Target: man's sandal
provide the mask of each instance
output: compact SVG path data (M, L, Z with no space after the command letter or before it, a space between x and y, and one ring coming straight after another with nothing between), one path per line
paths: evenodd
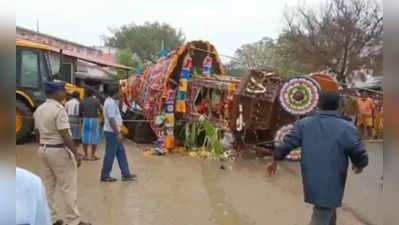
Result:
M107 178L101 178L101 181L104 182L114 182L118 180L115 178L109 177L105 177Z

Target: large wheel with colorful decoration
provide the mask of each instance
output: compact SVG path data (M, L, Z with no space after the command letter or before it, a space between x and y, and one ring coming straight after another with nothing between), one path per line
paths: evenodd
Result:
M285 136L294 130L294 126L293 124L289 124L280 128L276 133L274 139L274 143L275 147L277 147L283 143ZM296 161L300 160L301 158L301 149L299 148L292 150L286 157L287 160Z
M299 77L295 77L289 80L282 86L279 97L280 103L283 109L289 113L296 116L300 116L308 114L314 110L317 106L319 100L320 94L320 87L317 82L312 79L308 77L301 76Z
M288 134L293 131L294 127L294 125L293 124L289 124L280 128L276 133L274 139L274 145L277 146L281 145L283 142L284 141L284 137Z

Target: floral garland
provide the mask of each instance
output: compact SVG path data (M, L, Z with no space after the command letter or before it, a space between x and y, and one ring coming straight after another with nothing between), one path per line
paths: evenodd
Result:
M278 146L282 144L286 135L293 131L295 125L289 124L288 125L281 127L276 133L274 140L275 146ZM286 157L287 160L293 160L293 161L302 159L301 158L301 149L299 148L292 150Z
M275 146L278 146L282 144L284 140L284 137L291 132L294 128L293 124L289 124L282 127L277 131L275 136L274 138L274 142Z
M280 103L284 110L294 115L304 115L309 113L315 109L318 103L319 99L319 91L320 89L316 82L310 78L304 77L297 77L291 79L283 85L280 91L280 98L279 96Z
M288 160L294 161L301 160L301 156L302 156L301 152L301 148L298 148L293 150L286 156L287 161Z

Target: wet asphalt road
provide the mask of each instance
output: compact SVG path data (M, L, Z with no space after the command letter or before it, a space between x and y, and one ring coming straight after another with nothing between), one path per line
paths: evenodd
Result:
M292 162L285 162L280 166L277 176L271 177L266 177L264 167L267 160L263 159L249 159L245 158L232 162L222 162L207 160L198 160L179 154L172 154L161 157L147 157L141 152L146 146L139 146L127 141L125 144L130 165L134 172L139 176L137 181L128 183L119 182L113 183L99 183L99 178L102 161L84 162L79 171L79 205L82 217L85 221L89 221L96 225L204 225L208 224L221 225L253 225L257 224L290 225L304 225L308 224L312 209L310 205L303 203L301 179L300 175L299 164ZM382 145L370 144L369 151L371 160L369 168L360 176L350 174L343 208L338 211L338 225L358 225L367 224L380 225L378 215L378 205L380 193L379 179L382 172ZM16 146L17 165L40 175L40 168L35 144L29 143ZM112 176L120 179L120 170L115 162ZM102 145L97 152L103 157L104 149ZM226 169L219 169L222 164Z

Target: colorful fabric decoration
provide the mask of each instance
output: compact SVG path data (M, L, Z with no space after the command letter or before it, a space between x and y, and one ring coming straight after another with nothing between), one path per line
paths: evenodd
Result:
M165 58L149 68L143 71L142 76L137 76L133 79L129 78L130 82L129 89L131 89L133 98L140 107L142 112L146 119L154 121L157 116L164 115L164 101L163 96L166 95L165 85L165 81L167 76L167 72L170 66L171 58ZM149 124L154 131L159 140L163 139L159 144L159 146L164 146L164 126L158 126L153 122Z
M169 149L170 149L174 148L175 144L174 132L175 120L174 113L174 109L175 91L173 90L168 90L168 91L164 106L165 124L164 130L165 129L166 136L164 140L164 148Z
M132 88L132 82L129 77L129 79L127 81L127 87L128 99L130 103L130 105L129 109L132 109L134 111L140 111L141 109L139 105L133 100L133 96L134 92L135 92L139 91ZM139 77L141 76L143 72L141 68L138 68L136 69L137 77Z
M280 91L280 103L284 110L294 115L305 115L309 113L315 109L318 103L319 99L319 88L316 82L310 78L304 77L297 77L291 79L284 84Z
M213 61L211 56L207 55L204 59L203 63L203 67L202 74L206 76L210 76L211 72L212 66Z
M174 127L174 107L175 91L173 90L168 90L167 97L165 101L164 108L164 113L166 120L166 124L165 122L166 127Z
M124 82L121 82L121 86L122 100L123 105L128 109L132 109L134 107L131 105L129 93L127 86L127 82L126 81L122 81Z
M191 58L192 52L196 48L202 48L206 45L208 51L213 52L211 56L213 60L212 64L213 68L211 70L218 74L224 74L224 70L222 62L218 54L213 45L205 41L193 41L182 46L175 51L164 54L167 52L159 52L164 56L155 64L143 70L137 69L137 76L133 76L129 78L128 87L132 96L131 102L136 102L138 107L132 108L140 108L146 119L152 121L150 124L158 138L160 138L159 147L164 148L174 141L166 141L166 137L173 134L172 129L167 129L166 124L174 124L175 117L164 115L167 96L168 90L176 86L171 87L169 82L177 71L179 78L179 85L175 90L175 98L173 106L175 112L185 112L183 118L190 117L191 105L186 106L187 101L193 89L191 82L191 74L193 63ZM164 123L158 126L154 124L156 116L165 116ZM171 108L170 104L167 108ZM204 76L204 78L211 78ZM182 83L180 86L180 79ZM223 84L225 82L219 82Z
M144 75L139 78L144 80L142 81L143 85L141 96L140 98L143 112L146 117L153 119L155 116L163 114L161 101L162 97L165 92L164 88L165 86L166 73L169 67L171 61L169 58L160 62L149 68L145 76Z
M186 106L187 92L188 88L188 84L191 74L191 70L193 65L192 63L192 59L190 55L190 53L188 53L184 58L183 63L179 84L176 102L176 111L182 113L186 113L187 111Z

